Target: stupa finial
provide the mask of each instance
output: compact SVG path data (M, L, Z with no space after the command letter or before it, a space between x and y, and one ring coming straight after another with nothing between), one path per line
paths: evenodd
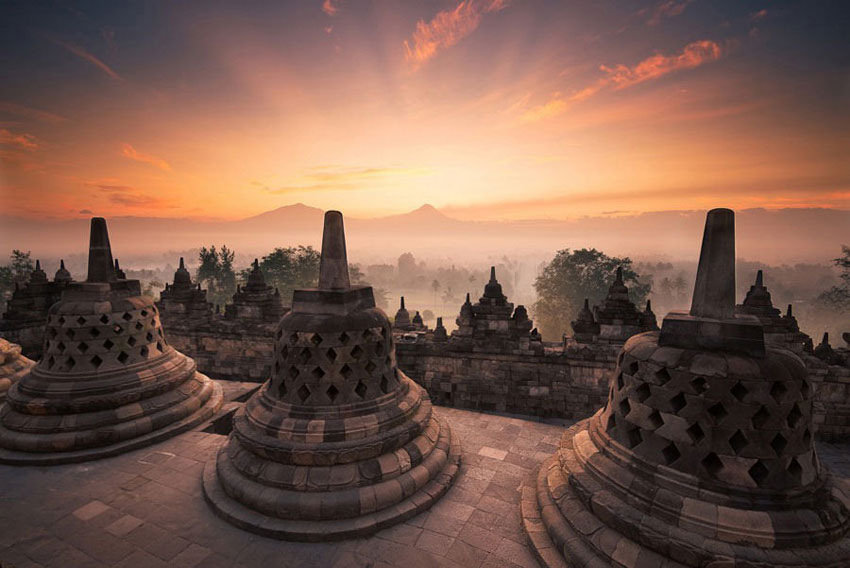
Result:
M179 268L181 269L185 269L184 258L185 257L180 257L179 262Z
M705 226L692 303L690 311L691 316L719 319L734 318L735 296L735 244L734 213L731 209L719 208L708 212Z
M342 212L337 211L327 211L325 214L318 289L345 289L350 288L343 220Z
M623 271L622 266L618 266L616 271L615 282L615 283L622 284L623 282Z
M759 269L756 276L755 285L757 287L763 287L763 270Z
M400 301L400 309L404 310L405 308L405 301L404 296L401 296Z
M106 220L104 218L96 217L91 219L90 239L88 263L88 269L87 282L110 282L116 280Z
M494 282L496 281L495 266L491 266L490 273L490 282Z

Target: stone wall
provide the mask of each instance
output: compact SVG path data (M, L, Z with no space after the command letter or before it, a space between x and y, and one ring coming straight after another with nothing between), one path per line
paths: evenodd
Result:
M817 437L827 441L845 441L850 440L850 368L834 365L829 365L812 356L803 356L808 369L809 377L815 389L813 407L814 421Z
M608 391L608 373L615 365L618 348L600 345L563 350L550 348L543 354L509 354L453 351L432 343L419 343L413 344L400 342L395 345L399 367L414 380L427 389L436 404L476 410L499 411L541 417L556 417L574 419L589 416L605 403Z
M8 324L0 328L0 337L10 342L21 346L23 355L28 358L36 361L40 359L43 349L43 343L46 326L45 321L33 321L31 322L3 322Z
M167 339L174 348L195 360L200 371L211 378L261 383L269 378L274 345L273 328L263 324L247 325L228 322L221 322L216 325L194 330L174 326L166 330Z

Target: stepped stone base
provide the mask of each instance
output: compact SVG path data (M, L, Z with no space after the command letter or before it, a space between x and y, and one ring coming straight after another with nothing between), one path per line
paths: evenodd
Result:
M200 407L188 416L142 435L109 445L66 451L45 451L44 453L17 451L0 447L0 464L21 465L54 465L84 462L113 456L151 445L171 437L190 430L212 418L221 407L223 402L223 394L221 386L204 375L197 373L196 378L209 385L210 395ZM127 407L138 406L130 403ZM112 430L105 428L104 433ZM114 411L120 413L120 408ZM1 423L0 430L4 430Z
M206 464L203 475L203 489L205 498L218 516L243 529L263 536L285 540L316 542L364 537L412 517L428 509L444 495L456 478L460 469L461 449L459 441L445 422L440 422L440 434L433 454L444 454L447 458L428 464L424 462L408 472L410 483L402 482L397 478L372 486L359 487L361 504L371 497L373 507L380 507L382 502L390 502L407 492L415 481L424 477L431 477L423 486L399 502L367 514L348 518L316 520L275 518L246 507L228 495L219 481L220 473L217 468L228 467L227 453L224 441L217 460L209 460ZM273 501L276 493L273 488L262 486L245 479L244 483L249 486L253 483L263 492L263 497ZM334 507L333 501L341 501L342 496L325 493L321 497L322 507L330 500L329 507ZM284 492L280 491L278 509L286 508ZM443 462L442 471L431 472L429 466L436 465Z

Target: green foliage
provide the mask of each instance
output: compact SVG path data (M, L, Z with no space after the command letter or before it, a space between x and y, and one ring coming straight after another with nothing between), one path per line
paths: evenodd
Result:
M537 293L538 299L534 306L534 320L541 334L548 340L557 340L566 332L571 332L570 323L577 315L585 298L589 299L591 305L598 304L606 297L609 288L614 280L617 266L623 267L623 279L629 290L630 299L642 309L651 288L650 282L640 282L638 274L632 269L632 261L627 257L620 258L610 257L595 249L582 249L573 251L566 249L557 252L554 258L537 278L534 285Z
M199 253L200 265L196 274L196 280L201 283L203 287L207 289L207 298L212 303L223 306L230 300L236 289L236 277L233 267L235 252L223 245L219 251L213 244L210 248L202 247Z
M842 245L842 255L837 258L833 259L833 263L842 271L839 277L841 280L841 284L834 286L820 294L817 299L818 304L828 309L837 311L841 313L850 312L850 248L846 245Z
M34 269L34 263L31 258L31 254L29 251L25 252L15 249L10 256L10 264L4 266L0 266L0 294L4 298L9 298L14 290L16 281L19 285L23 285L28 279L30 274Z

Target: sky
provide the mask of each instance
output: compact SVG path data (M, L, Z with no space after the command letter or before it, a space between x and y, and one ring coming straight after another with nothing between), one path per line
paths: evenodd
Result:
M850 2L822 1L594 0L567 2L536 0L305 0L289 2L4 2L0 3L0 204L4 214L32 218L78 218L93 215L236 220L297 202L368 218L406 212L428 203L457 219L558 219L684 209L816 207L850 209Z

